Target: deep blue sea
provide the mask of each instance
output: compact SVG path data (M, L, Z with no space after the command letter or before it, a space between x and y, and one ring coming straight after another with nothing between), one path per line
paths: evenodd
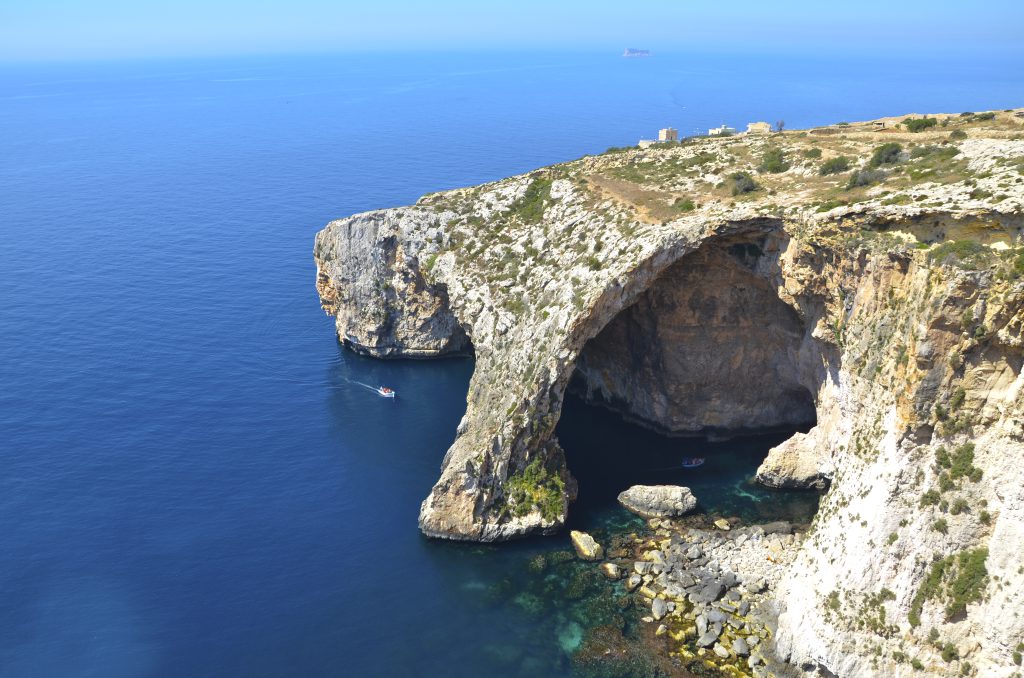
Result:
M613 53L397 54L0 66L0 671L2 677L400 676L568 675L581 632L607 611L563 582L584 575L570 563L540 568L535 558L567 547L565 536L494 547L432 542L420 537L415 521L463 410L472 361L378 362L350 355L338 345L314 291L313 236L327 221L353 212L411 202L425 192L482 182L648 137L669 124L687 134L716 125L785 120L789 128L911 112L980 110L1022 105L1024 58L963 55L888 59L870 52L852 57L676 54L626 60ZM635 525L613 502L620 483L646 479L690 483L708 511L755 518L808 514L814 499L769 494L744 482L774 438L719 444L661 440L570 400L560 431L583 491L572 522L601 532ZM684 448L710 457L700 476L658 471ZM401 398L391 403L345 380L393 385Z

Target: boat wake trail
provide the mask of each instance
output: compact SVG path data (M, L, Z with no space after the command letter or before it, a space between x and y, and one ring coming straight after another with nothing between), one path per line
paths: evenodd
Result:
M354 380L348 379L346 377L346 381L353 384L369 389L369 390L379 394L378 388L365 383Z

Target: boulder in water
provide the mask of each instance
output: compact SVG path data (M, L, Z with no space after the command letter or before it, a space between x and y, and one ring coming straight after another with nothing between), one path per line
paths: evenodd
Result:
M665 485L656 486L635 485L618 495L618 500L627 510L646 518L669 518L682 516L696 508L697 501L688 487Z
M584 532L574 531L570 531L570 538L578 556L583 560L592 561L601 559L603 556L603 549L601 545L594 540L592 536Z

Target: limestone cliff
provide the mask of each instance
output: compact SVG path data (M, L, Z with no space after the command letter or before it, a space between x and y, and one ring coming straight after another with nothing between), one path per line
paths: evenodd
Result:
M777 653L798 667L845 676L911 674L917 664L936 674L1013 675L1015 650L1024 637L1022 564L1024 493L1019 459L1024 451L1024 341L1024 130L1018 117L1004 112L990 116L946 116L929 132L876 131L870 123L764 136L697 140L589 157L483 186L426 196L414 206L373 212L332 222L316 239L317 285L325 309L336 316L339 339L371 355L423 357L472 350L477 358L465 415L444 458L440 478L421 507L420 527L428 536L493 541L556 529L563 523L576 486L553 432L568 385L637 421L672 434L814 424L773 451L758 475L775 487L832 483L811 531L779 583Z

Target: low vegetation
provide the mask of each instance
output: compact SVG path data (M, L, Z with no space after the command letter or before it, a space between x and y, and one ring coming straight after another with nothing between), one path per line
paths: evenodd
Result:
M886 165L893 165L899 162L902 155L903 149L900 144L894 142L890 142L878 147L874 150L868 164L872 168L877 168Z
M975 449L974 443L965 443L949 453L944 446L937 449L936 454L936 464L939 468L947 469L951 480L955 480L967 477L973 482L979 482L982 477L983 470L973 465Z
M505 484L507 504L513 515L522 517L534 510L539 510L545 521L553 521L559 516L563 508L564 482L561 477L547 468L542 459L538 457L533 460L518 474L509 477Z
M536 178L529 184L524 195L510 206L510 211L520 217L524 223L530 224L539 222L543 219L545 208L550 200L552 179L548 178Z
M913 599L908 617L912 626L920 626L921 616L925 603L934 600L944 604L946 621L952 621L962 616L965 612L968 604L980 601L988 582L988 573L985 565L988 555L988 548L980 548L961 552L936 561L932 565L924 581Z
M908 118L902 121L902 125L907 128L907 130L913 133L918 133L935 126L939 123L936 118L928 117L923 118Z
M888 175L885 171L876 169L862 169L852 173L846 187L849 190L860 187L868 186L879 183L885 180Z
M840 156L824 161L819 170L819 175L826 176L836 174L848 171L851 165L849 157L844 156Z
M730 175L726 183L730 191L731 195L736 196L757 191L760 187L748 173L744 172L737 172Z
M990 249L978 242L970 240L956 240L944 242L930 251L928 255L929 260L943 264L952 264L965 269L976 270L987 266L990 262L992 253Z
M784 172L789 169L790 165L787 160L785 152L779 148L770 148L765 153L762 158L759 169L762 173L776 174Z

